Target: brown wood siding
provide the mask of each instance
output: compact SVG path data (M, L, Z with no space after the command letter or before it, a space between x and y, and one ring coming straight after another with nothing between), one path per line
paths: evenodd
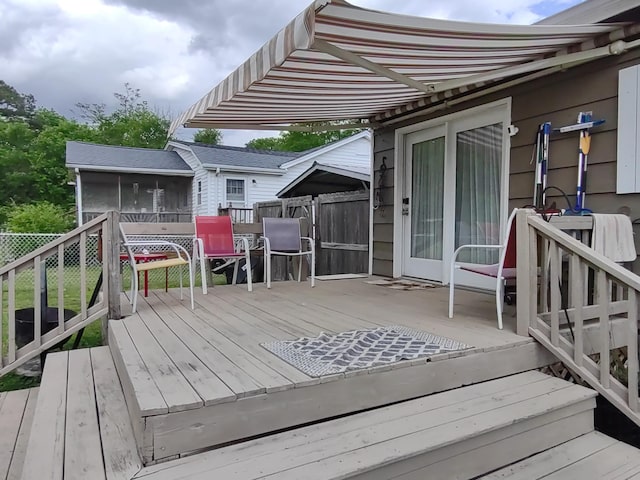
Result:
M512 123L519 128L518 134L511 138L509 194L509 209L531 204L533 195L534 165L531 161L538 125L549 120L556 127L575 123L579 111L593 111L594 118L605 118L606 124L593 130L589 161L586 207L601 213L615 213L626 207L633 219L640 218L640 194L616 195L617 110L618 70L640 63L640 49L622 55L596 61L444 110L376 130L374 136L376 180L382 155L387 157L388 179L393 182L391 171L393 166L395 129L461 111L507 97L512 97ZM547 185L553 185L565 191L574 203L577 177L578 132L552 135ZM385 188L385 215L374 214L374 257L373 274L392 275L393 227L393 183ZM567 208L566 200L556 191L548 191L548 203L555 201L559 208ZM637 248L640 252L640 226L635 227Z

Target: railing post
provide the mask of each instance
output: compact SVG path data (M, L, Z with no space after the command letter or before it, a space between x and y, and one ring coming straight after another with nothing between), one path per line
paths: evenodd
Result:
M536 258L535 245L531 245L527 220L528 216L535 214L533 210L529 209L520 209L516 215L516 231L517 245L516 258L517 276L516 280L517 302L517 323L516 332L518 335L527 336L532 314L536 314L537 281L532 282L531 268L537 271L537 265L530 265L531 258Z
M121 313L120 295L121 291L120 256L120 233L119 229L120 213L116 211L109 211L107 215L106 227L103 233L103 255L106 255L105 271L104 271L107 294L108 310L108 319L121 319Z

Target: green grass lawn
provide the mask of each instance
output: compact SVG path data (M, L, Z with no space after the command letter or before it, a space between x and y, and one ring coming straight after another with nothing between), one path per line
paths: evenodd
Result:
M80 270L78 266L66 266L64 276L64 308L78 312L80 308ZM34 301L33 272L28 270L16 275L16 309L33 307ZM39 385L39 377L26 377L11 373L0 378L0 391L5 391L32 387ZM101 322L97 321L86 327L80 344L80 348L92 347L102 345ZM6 355L7 351L8 325L8 314L7 310L8 298L7 291L9 286L4 281L2 299L2 354ZM47 272L48 302L50 307L58 306L57 268L50 268ZM165 274L164 270L149 271L149 290L165 290ZM99 267L87 267L87 301L88 303L101 271ZM179 270L170 268L169 281L169 288L177 288L179 284ZM122 276L123 290L130 290L131 273L130 268L124 267ZM226 283L224 275L215 275L215 284L222 284ZM70 349L74 342L75 334L65 344L63 349ZM183 282L185 289L188 284L188 272L184 268L183 277ZM143 277L141 273L140 284L140 289L143 289ZM194 285L200 286L199 274Z

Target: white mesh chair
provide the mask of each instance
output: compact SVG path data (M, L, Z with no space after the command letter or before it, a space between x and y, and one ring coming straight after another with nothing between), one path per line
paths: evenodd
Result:
M311 288L315 286L315 249L314 240L309 237L301 237L300 220L296 218L263 218L263 235L261 238L264 244L264 272L267 288L271 288L271 255L299 257L308 256L310 265ZM302 268L302 257L298 266L298 281L301 282ZM308 250L302 250L302 240L308 243Z

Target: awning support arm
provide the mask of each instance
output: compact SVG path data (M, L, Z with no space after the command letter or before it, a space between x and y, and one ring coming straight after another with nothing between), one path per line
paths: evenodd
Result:
M435 84L429 84L432 88L431 92L437 93L457 88L496 80L514 76L548 68L593 60L611 55L618 55L638 45L637 41L629 43L619 40L605 46L584 51L547 58L484 73L468 77L446 81Z
M434 85L428 85L418 81L361 57L353 53L343 49L323 40L317 39L313 42L313 47L323 52L331 55L351 64L355 65L387 78L391 79L415 89L418 91L426 93L435 93Z

